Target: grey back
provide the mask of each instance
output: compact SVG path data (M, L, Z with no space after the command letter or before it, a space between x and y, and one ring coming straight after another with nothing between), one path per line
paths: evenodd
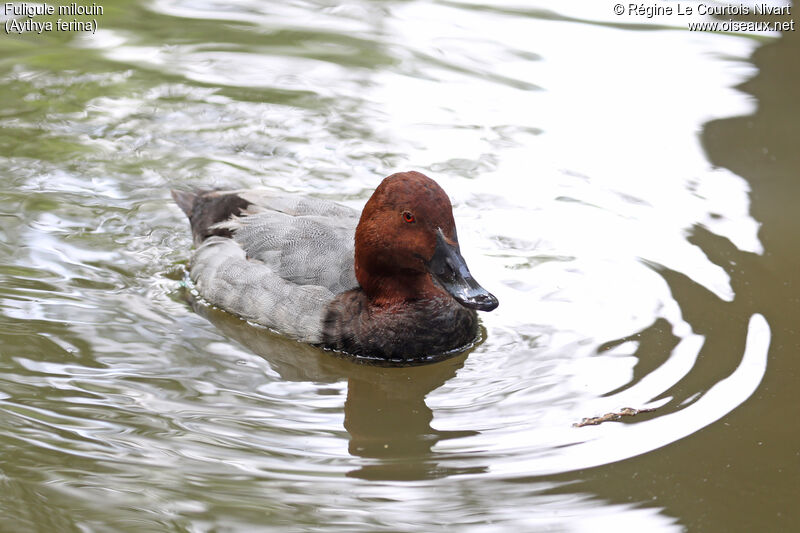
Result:
M208 238L196 249L191 262L190 275L201 295L209 302L241 317L266 326L304 342L321 343L322 322L328 305L335 295L358 286L353 267L355 228L360 217L357 211L335 203L318 199L290 196L262 191L244 191L237 194L252 204L243 214L216 225L233 233L233 239L217 236Z

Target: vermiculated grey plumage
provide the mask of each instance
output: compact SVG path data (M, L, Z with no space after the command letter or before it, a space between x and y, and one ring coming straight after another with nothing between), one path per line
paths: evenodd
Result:
M193 199L183 192L180 204L193 223L193 233L198 237L209 236L200 242L191 260L190 275L200 293L208 302L251 321L280 331L303 342L322 343L321 325L328 305L338 293L357 287L353 266L354 232L360 215L357 211L329 201L288 196L263 191L214 191L196 194ZM234 211L226 214L219 206L230 206ZM211 225L195 227L195 220Z

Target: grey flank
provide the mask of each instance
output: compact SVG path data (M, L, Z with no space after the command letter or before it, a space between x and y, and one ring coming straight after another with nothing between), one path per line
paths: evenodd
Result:
M322 341L322 324L328 305L337 294L358 286L354 273L354 235L359 216L357 211L332 202L310 198L301 198L262 191L247 191L238 194L252 204L243 215L215 225L233 231L233 238L214 236L207 239L196 250L191 261L190 274L199 291L208 302L251 321L271 328L303 342L318 343Z

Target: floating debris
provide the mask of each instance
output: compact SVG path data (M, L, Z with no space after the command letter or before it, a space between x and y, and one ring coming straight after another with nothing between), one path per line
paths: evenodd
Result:
M648 408L636 409L628 407L624 407L617 412L612 412L598 417L584 418L579 422L573 424L573 427L582 427L590 425L598 425L604 422L611 421L619 421L624 416L633 416L641 413L652 412L656 410L655 408Z

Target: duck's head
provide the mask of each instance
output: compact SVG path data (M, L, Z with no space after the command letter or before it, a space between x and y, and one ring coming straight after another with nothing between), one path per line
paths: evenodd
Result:
M397 173L385 178L365 205L355 234L355 274L362 288L369 297L378 304L426 298L444 290L465 307L489 312L498 306L499 301L473 278L460 251L451 203L445 192L435 181L420 173L412 171Z

